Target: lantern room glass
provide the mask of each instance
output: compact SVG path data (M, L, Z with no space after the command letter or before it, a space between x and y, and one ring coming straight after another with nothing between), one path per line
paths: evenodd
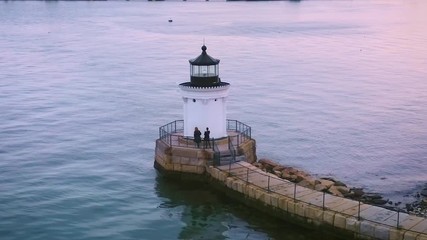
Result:
M218 76L219 74L219 66L218 64L216 65L191 65L191 76L198 77L207 77Z

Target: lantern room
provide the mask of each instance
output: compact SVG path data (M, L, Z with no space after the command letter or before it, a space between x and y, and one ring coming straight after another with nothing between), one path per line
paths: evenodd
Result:
M219 62L221 61L210 56L206 53L207 48L204 44L201 49L202 49L202 53L197 58L189 60L190 64L190 68L191 84L192 86L201 87L217 86L220 82L219 73Z

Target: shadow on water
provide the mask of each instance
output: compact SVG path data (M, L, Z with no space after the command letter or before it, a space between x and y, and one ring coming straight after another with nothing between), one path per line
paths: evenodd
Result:
M243 204L230 198L223 193L211 187L208 182L173 178L158 175L156 178L156 192L159 197L164 198L161 208L171 209L182 208L181 220L185 225L179 233L179 239L276 239L299 240L329 240L348 239L348 235L346 238L335 236L330 232L316 230L293 223L292 220L287 221L267 215L257 210L250 208Z

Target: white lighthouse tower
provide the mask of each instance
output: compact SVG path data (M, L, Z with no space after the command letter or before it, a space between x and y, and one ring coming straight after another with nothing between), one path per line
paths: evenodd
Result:
M194 59L189 60L190 64L190 82L181 83L179 86L183 101L184 107L184 136L192 137L196 126L203 132L206 128L210 128L210 138L218 138L227 137L226 103L228 95L230 84L226 82L222 82L219 77L219 64L220 60L212 57L206 53L207 47L203 44L201 55Z
M196 58L189 60L190 66L190 81L179 84L179 87L183 102L184 114L184 120L176 120L159 127L159 137L156 141L155 156L154 167L161 172L174 174L179 173L203 174L207 172L213 171L213 167L220 166L227 164L230 166L233 162L244 161L251 163L256 162L256 142L251 136L251 127L239 121L226 118L226 105L229 92L230 84L226 82L222 82L219 77L219 62L221 61L210 56L206 53L207 48L203 45L201 54ZM204 147L199 147L199 144L194 144L194 131L196 127L203 133L208 127L210 131L210 141L204 141Z

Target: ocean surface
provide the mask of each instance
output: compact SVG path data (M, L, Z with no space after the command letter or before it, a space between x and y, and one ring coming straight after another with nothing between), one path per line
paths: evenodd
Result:
M115 1L111 2L66 2L58 1L0 2L0 240L91 239L333 239L318 232L301 228L293 223L280 221L248 208L206 186L189 182L170 181L160 178L153 167L155 142L160 126L183 117L182 102L176 85L189 80L189 60L199 55L204 42L211 56L221 59L220 78L231 84L227 118L242 121L252 127L252 136L256 139L258 158L268 158L283 164L300 168L318 177L333 177L353 187L362 187L366 191L379 193L394 202L409 203L427 182L427 0L400 0L306 1L240 2L180 2Z

